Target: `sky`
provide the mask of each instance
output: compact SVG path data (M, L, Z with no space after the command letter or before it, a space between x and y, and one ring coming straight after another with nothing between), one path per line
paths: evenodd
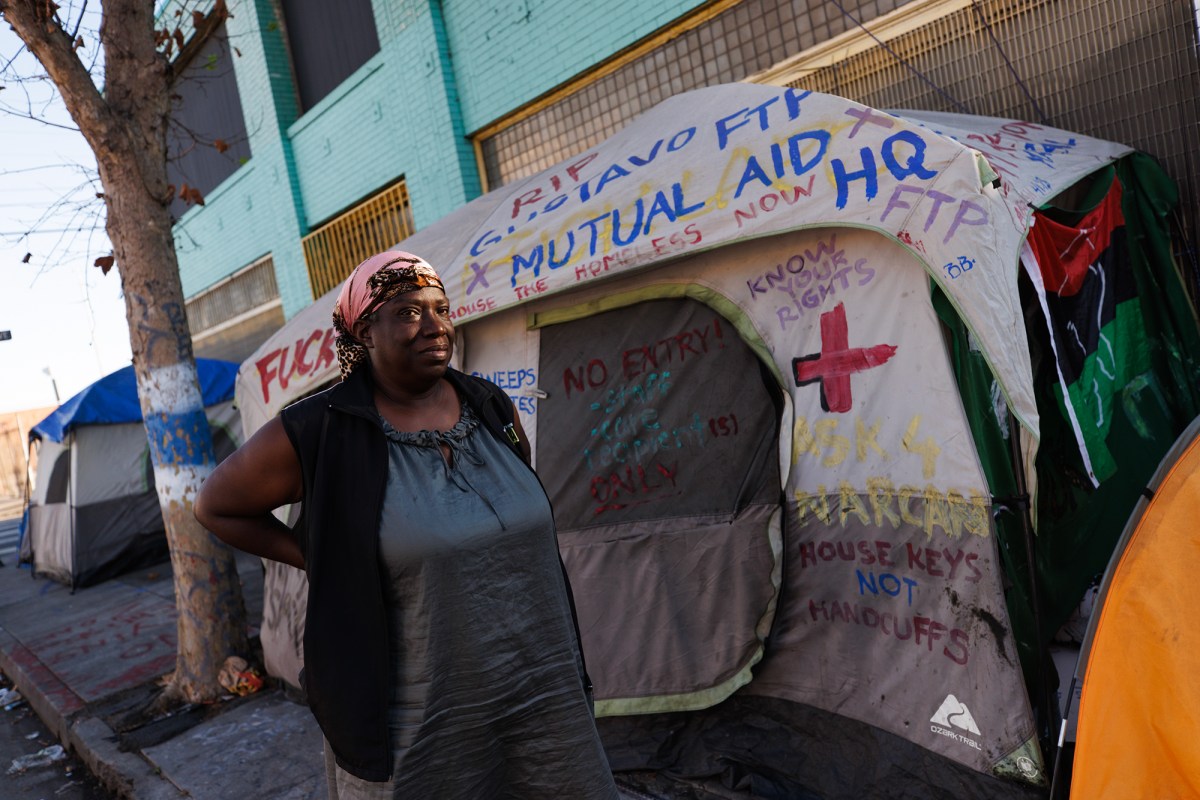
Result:
M0 413L56 405L55 389L62 402L100 377L129 364L131 356L119 275L114 269L106 276L92 262L112 250L104 231L104 206L95 196L100 189L93 156L79 132L45 124L42 120L73 129L69 115L47 80L17 83L12 75L45 75L7 24L0 24L0 68L13 62L0 79L0 195L0 331L10 331L12 339L0 342Z

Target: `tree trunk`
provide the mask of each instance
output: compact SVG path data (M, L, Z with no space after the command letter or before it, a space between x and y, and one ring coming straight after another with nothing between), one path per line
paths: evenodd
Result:
M178 655L172 686L191 702L213 699L223 691L215 680L226 656L247 654L245 614L233 552L201 526L192 514L193 502L201 484L215 466L213 444L199 387L171 232L171 220L166 207L149 196L135 176L122 173L102 179L110 199L107 229L121 273L139 394L172 561L178 614Z
M96 157L107 206L106 228L122 280L137 384L172 561L178 617L178 655L167 693L196 703L214 699L222 692L216 678L226 656L247 654L246 617L233 552L198 524L191 510L198 488L216 464L211 435L204 411L185 312L168 206L175 191L166 180L166 130L170 108L171 74L169 62L156 50L152 0L105 0L100 36L105 55L104 96L100 94L79 58L54 4L41 0L0 0L0 12L45 68Z

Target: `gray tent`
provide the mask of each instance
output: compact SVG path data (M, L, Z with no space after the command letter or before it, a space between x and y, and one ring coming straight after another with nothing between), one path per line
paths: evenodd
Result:
M62 405L30 431L31 446L39 447L37 476L28 501L28 513L20 547L20 563L32 563L35 574L42 574L74 587L91 585L136 568L165 560L168 552L150 456L132 367L126 367L98 380ZM232 451L240 441L240 422L232 401L237 364L199 358L197 365L218 460Z

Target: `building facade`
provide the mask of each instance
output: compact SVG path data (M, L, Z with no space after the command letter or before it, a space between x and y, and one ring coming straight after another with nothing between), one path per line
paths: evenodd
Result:
M159 19L165 28L178 26L172 179L177 187L175 238L197 355L241 360L291 316L340 283L358 260L396 243L489 189L529 176L590 148L662 99L703 86L734 81L759 81L838 94L877 108L915 108L1019 118L1128 144L1156 155L1182 189L1181 242L1196 233L1200 170L1193 152L1200 131L1196 14L1187 0L669 0L581 3L564 0L340 0L230 0L220 3L166 5Z
M53 411L54 406L0 414L0 504L11 503L19 500L23 503L26 493L27 483L31 481L36 469L36 452L29 452L29 433L32 428Z

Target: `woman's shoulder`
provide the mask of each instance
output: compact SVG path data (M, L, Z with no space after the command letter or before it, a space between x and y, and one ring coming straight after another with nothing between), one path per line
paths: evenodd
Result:
M340 384L334 385L296 401L283 408L279 413L279 418L286 434L298 451L302 451L304 442L317 436L322 427L325 416L331 406L331 395Z
M290 420L300 420L315 416L320 416L330 404L330 395L339 384L335 384L320 391L300 399L286 406L279 412L286 422Z

